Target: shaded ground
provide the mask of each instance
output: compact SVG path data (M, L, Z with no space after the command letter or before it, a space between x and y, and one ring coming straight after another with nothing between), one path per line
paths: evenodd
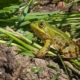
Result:
M35 5L31 6L31 11L34 12L49 12L54 11L67 12L80 12L80 1L79 3L75 3L71 5L66 6L65 0L56 0L58 1L54 0L41 0L41 2L37 3L39 1L36 1ZM75 1L73 0L68 0L68 4L69 3L72 1Z
M7 45L0 44L0 80L51 80L54 75L58 74L56 73L61 73L57 80L68 80L67 75L66 76L62 66L58 61L54 60L55 61L51 60L41 59L37 58L33 58L26 56L25 57L19 54L16 54L18 53L14 51L18 48L11 47L5 46ZM42 1L36 8L35 6L36 4L31 6L30 9L31 12L35 11L36 12L49 12L59 10L59 11L68 12L80 12L80 6L76 4L73 5L68 7L62 7L66 5L65 4L63 1L63 6L61 1L61 3L57 3L53 1L54 2L49 2L49 0L42 0ZM71 77L71 80L80 80L80 78L77 74L73 73L70 69L68 69ZM49 65L53 66L57 68L57 71L51 68L49 68L49 66L47 65Z

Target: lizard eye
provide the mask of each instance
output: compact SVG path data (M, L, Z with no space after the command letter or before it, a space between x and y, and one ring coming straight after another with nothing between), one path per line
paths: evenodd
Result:
M43 28L44 26L44 22L40 22L39 25L40 28Z

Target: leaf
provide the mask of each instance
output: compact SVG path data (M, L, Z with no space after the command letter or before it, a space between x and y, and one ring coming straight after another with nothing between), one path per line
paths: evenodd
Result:
M31 33L29 33L25 36L30 40L34 39L33 38L33 34Z
M40 67L38 68L34 67L30 69L32 70L32 71L36 73L37 73L42 71L42 68Z
M33 0L30 0L25 7L22 12L22 13L17 20L19 22L23 21L23 20L27 14L28 12L29 7L32 1Z
M66 31L65 34L69 37L71 37L70 33Z
M13 4L17 4L22 2L22 0L0 0L0 8L4 8L9 6Z
M25 56L29 56L34 57L34 53L33 55L32 51L27 50L20 53L21 54Z
M55 68L53 65L47 65L48 67L57 71L58 71L56 66Z
M28 11L29 7L27 6L24 10L23 14L24 13L26 15Z
M7 40L5 44L10 45L12 43L13 39L10 39L8 42Z
M51 80L57 80L57 79L60 74L61 73L57 73Z
M19 22L23 20L24 19L24 15L23 14L21 15L20 16L17 20Z
M25 7L22 13L17 20L18 22L22 21L27 14L29 7L27 7L29 6Z
M30 21L26 21L22 22L19 26L21 27L26 25L30 23Z
M27 31L25 31L21 28L17 30L17 32L22 34L27 38L30 40L32 40L33 36L33 34L31 32Z

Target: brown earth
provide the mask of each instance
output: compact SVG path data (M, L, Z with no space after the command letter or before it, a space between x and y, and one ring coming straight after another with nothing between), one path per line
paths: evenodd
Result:
M40 2L37 0L36 0L35 4L31 6L31 10L29 11L34 12L46 12L59 11L64 13L65 12L80 12L80 1L79 3L75 3L71 5L67 6L66 5L65 0L56 0L58 1L54 0L41 0ZM68 4L69 3L73 1L75 0L68 0Z
M50 60L35 58L30 57L26 56L25 57L20 54L19 54L16 52L15 52L17 48L9 46L9 47L5 45L1 44L0 45L0 80L50 80L58 73L60 73L59 78L58 76L57 80L68 80L68 79L67 75L66 75L64 70L60 62L61 61L50 59ZM69 68L68 70L70 74L71 80L80 80L80 79L79 75L78 77L77 74L73 74L71 70ZM57 69L52 69L55 67Z

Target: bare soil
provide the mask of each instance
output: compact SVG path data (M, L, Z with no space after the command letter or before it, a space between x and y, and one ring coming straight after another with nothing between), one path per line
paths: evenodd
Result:
M46 12L59 11L65 13L66 12L70 12L68 13L73 12L80 12L80 1L79 3L75 3L71 5L67 6L65 0L57 0L59 1L53 0L42 0L39 2L36 0L36 3L35 4L31 6L30 11L33 12ZM75 0L68 0L67 4L68 3L69 3Z
M3 44L0 44L0 80L50 80L58 73L60 73L59 78L58 76L57 80L68 80L68 76L65 74L65 70L64 70L62 65L61 65L60 61L54 59L54 60L52 59L48 60L44 59L34 58L26 56L21 56L23 55L16 53L18 52L15 52L17 48L9 46L9 47ZM70 74L71 80L80 80L80 78L77 74L73 73L69 68L68 70ZM52 68L54 67L57 69Z

